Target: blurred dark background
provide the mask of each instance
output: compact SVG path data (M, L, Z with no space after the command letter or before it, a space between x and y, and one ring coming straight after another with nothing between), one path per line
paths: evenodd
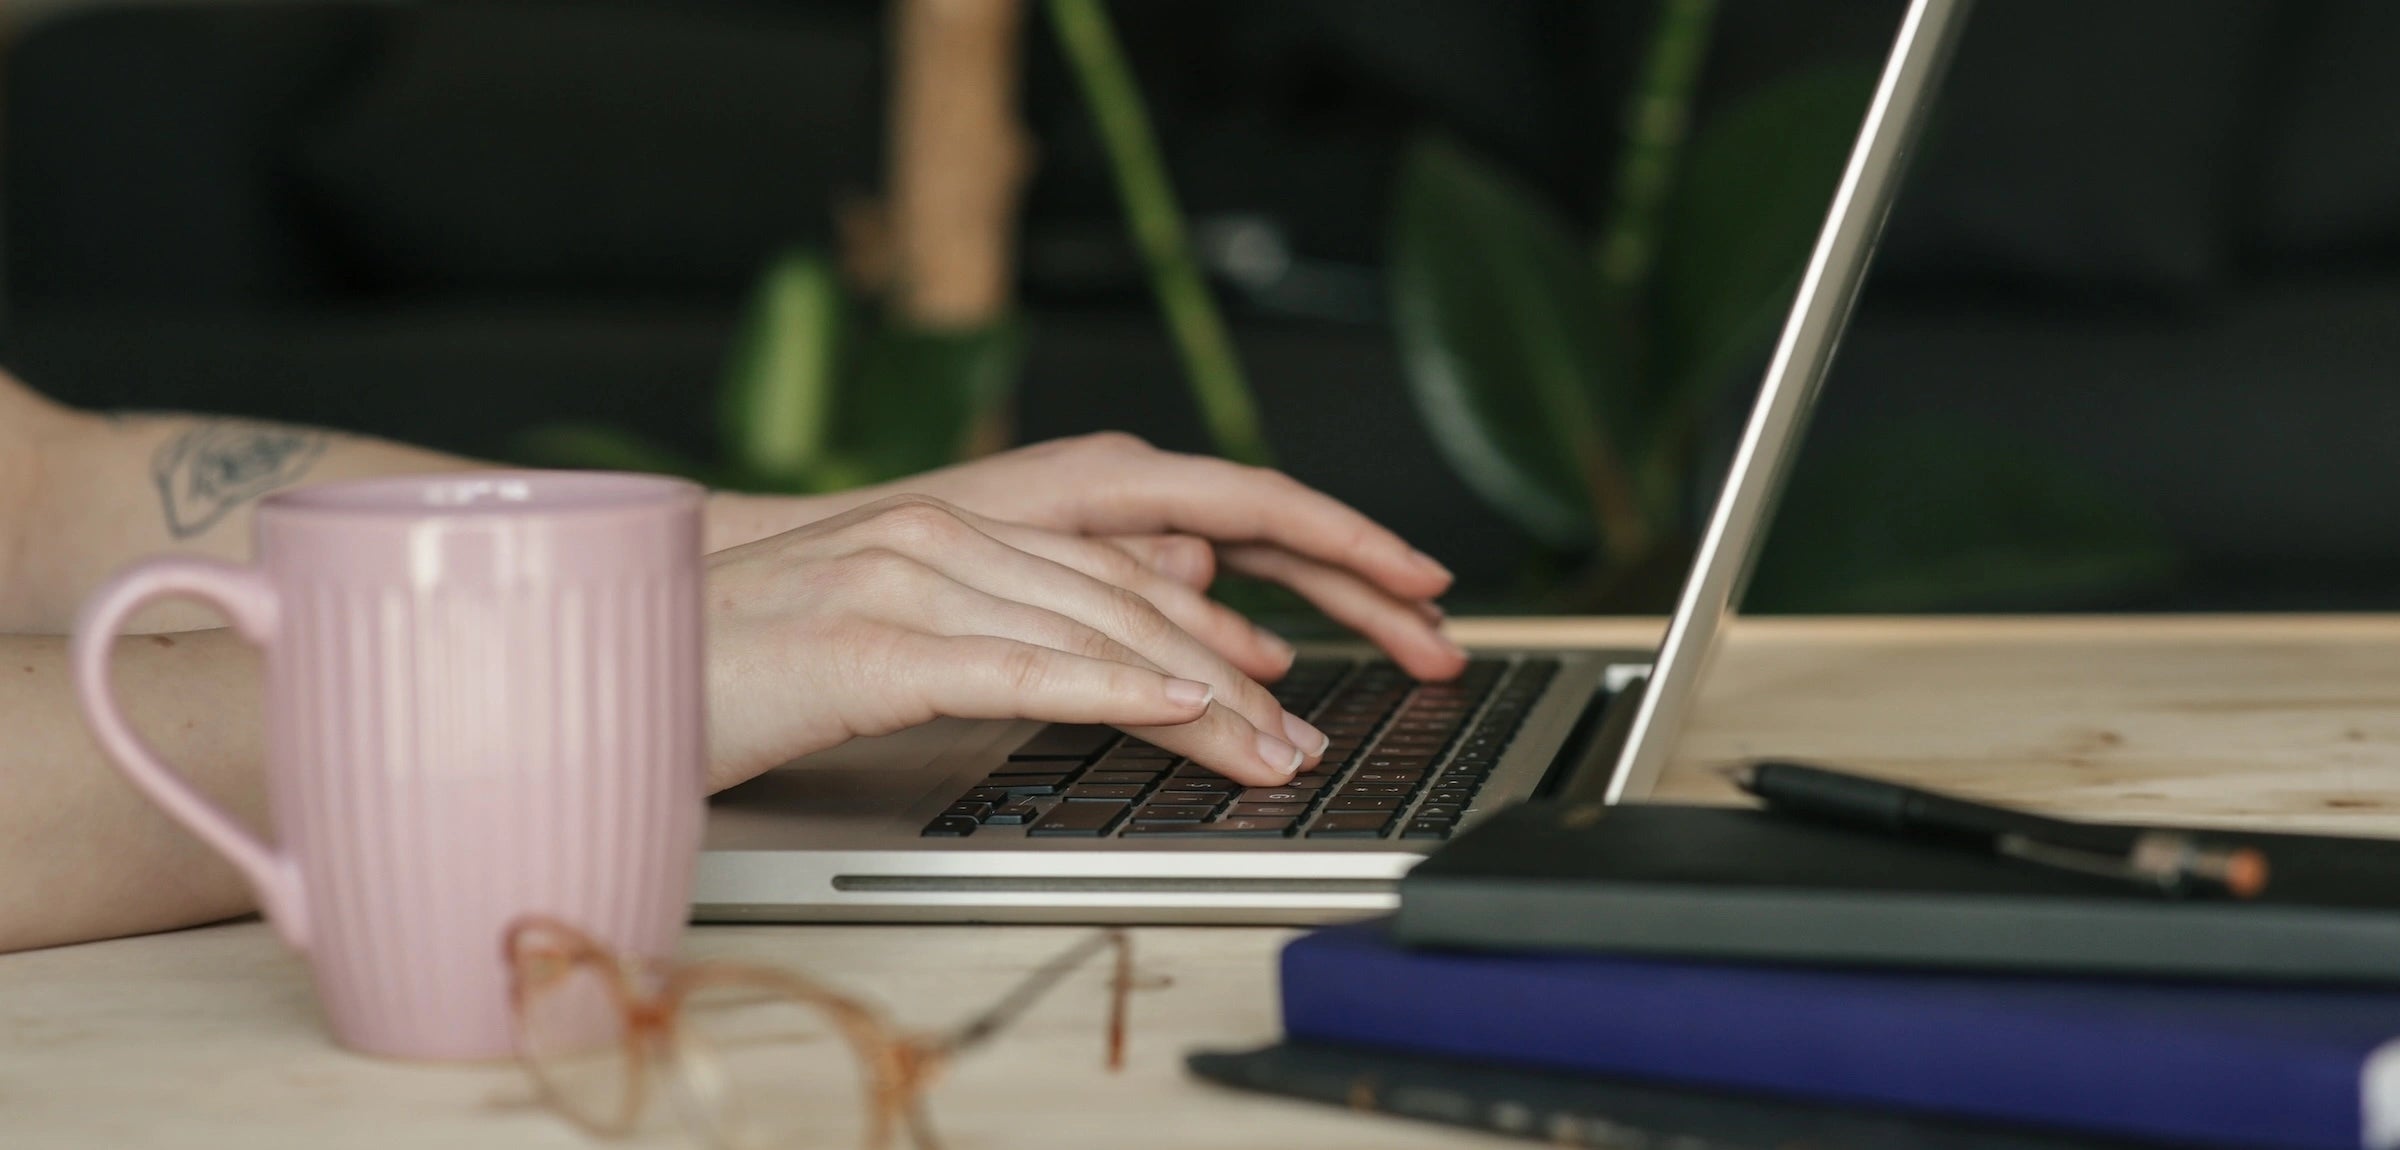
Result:
M766 256L790 242L827 240L836 202L879 183L886 27L880 3L823 1L52 3L13 7L0 96L0 361L38 388L77 405L222 411L343 426L472 454L502 455L525 427L569 417L636 426L699 455L739 304ZM2179 558L2173 576L2133 592L2004 603L2021 608L2324 609L2400 608L2400 69L2400 7L2371 0L2001 0L1979 8L1802 460L1896 412L1997 427L2087 469L2162 522ZM1594 0L1147 0L1113 7L1283 464L1403 530L1466 576L1469 601L1506 605L1534 546L1470 495L1438 457L1403 389L1378 273L1393 178L1406 140L1430 123L1504 162L1587 224L1606 200L1624 98L1652 5ZM1176 448L1206 446L1122 224L1104 156L1049 36L1028 27L1024 116L1039 142L1022 235L1021 301L1032 327L1017 426L1026 439L1118 426ZM1881 60L1900 5L1856 0L1727 0L1697 108L1801 66Z

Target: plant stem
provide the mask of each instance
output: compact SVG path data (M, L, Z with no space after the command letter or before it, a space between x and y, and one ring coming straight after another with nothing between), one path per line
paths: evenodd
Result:
M1603 279L1620 298L1632 298L1645 285L1657 251L1662 210L1675 175L1681 147L1687 137L1692 102L1716 12L1716 0L1663 0L1643 59L1642 70L1626 108L1625 143L1619 159L1614 199L1595 254Z
M1146 109L1101 0L1048 0L1051 23L1076 76L1108 154L1130 232L1145 261L1154 290L1213 440L1223 456L1262 466L1270 461L1254 402L1223 321L1193 257L1180 210L1160 156Z

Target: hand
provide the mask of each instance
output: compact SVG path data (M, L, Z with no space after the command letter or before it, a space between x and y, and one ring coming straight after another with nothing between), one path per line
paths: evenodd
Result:
M855 737L893 732L941 716L986 719L1022 718L1115 725L1247 784L1280 784L1324 752L1326 736L1286 711L1256 681L1177 620L1184 620L1255 667L1282 669L1287 660L1233 613L1102 544L989 521L924 496L897 496L843 513L831 519L710 555L707 576L712 790L733 784L790 759ZM1077 566L1115 567L1124 583L1093 576Z
M927 494L981 515L1077 536L1100 538L1185 588L1204 590L1220 568L1283 584L1382 647L1406 670L1423 679L1445 679L1464 669L1465 655L1439 632L1440 610L1431 602L1451 584L1450 572L1359 512L1278 472L1203 457L1161 452L1131 436L1108 433L1035 445L869 489L811 500L806 505L735 496L722 512L743 539L903 492ZM1219 648L1229 658L1242 661L1241 651ZM1194 631L1214 643L1216 632Z

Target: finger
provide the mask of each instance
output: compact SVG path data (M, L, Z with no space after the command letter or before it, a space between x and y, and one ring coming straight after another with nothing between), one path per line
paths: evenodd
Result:
M1446 591L1453 579L1447 569L1356 510L1281 473L1213 458L1161 452L1127 438L1092 440L1092 479L1074 526L1086 534L1131 535L1171 532L1197 535L1219 542L1270 543L1338 568L1351 570L1404 601L1434 598Z
M1114 545L1034 528L969 517L969 521L1003 543L1139 594L1180 627L1254 680L1273 681L1287 673L1296 654L1289 643L1201 592L1134 559L1129 552Z
M1348 572L1275 547L1245 545L1221 548L1220 561L1226 569L1285 585L1309 600L1330 617L1360 633L1388 652L1401 667L1420 679L1446 680L1465 670L1467 654L1440 632L1437 622L1425 613L1426 604L1401 600Z
M1115 536L1106 538L1105 543L1127 554L1154 572L1196 591L1206 591L1216 576L1215 550L1206 540L1192 535L1171 534Z
M929 714L971 719L1023 719L1150 728L1190 725L1221 709L1210 705L1208 685L1180 679L1124 661L1094 658L1016 640L984 635L955 636L919 635L900 642L893 686Z
M1184 701L1203 691L1197 717L1163 725L1123 719L1056 719L1052 721L1109 723L1227 776L1262 786L1287 782L1307 760L1297 747L1279 734L1265 734L1232 708L1208 705L1215 687L1195 680L1175 679L1168 689L1171 696ZM951 583L949 591L920 591L910 599L925 608L925 625L944 638L1001 639L1090 660L1121 663L1156 672L1147 659L1090 627L1062 615Z
M915 499L890 505L854 534L863 549L898 551L958 582L996 596L1044 608L1083 622L1136 651L1170 674L1216 685L1218 705L1229 706L1259 730L1279 733L1311 757L1322 754L1327 738L1300 718L1288 714L1260 684L1179 626L1140 594L1008 545L978 529L967 514L929 500Z
M1259 730L1231 709L1207 702L1208 685L1172 678L1120 660L1093 658L1036 644L985 635L949 637L920 635L903 645L904 683L899 686L913 713L975 719L1028 719L1068 723L1113 725L1251 786L1288 783L1304 761L1292 744Z

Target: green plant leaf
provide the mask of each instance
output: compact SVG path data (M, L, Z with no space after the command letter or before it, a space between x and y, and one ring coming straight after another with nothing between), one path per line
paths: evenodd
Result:
M841 377L842 335L845 309L841 287L829 260L814 251L796 250L778 257L764 270L736 339L720 394L720 431L732 464L757 485L787 487L800 484L821 464L836 414Z
M509 453L521 462L540 467L648 472L677 475L715 483L719 477L711 466L689 458L631 432L609 426L575 423L561 423L535 427L516 436Z
M1708 413L1727 384L1759 361L1785 316L1871 98L1876 74L1861 66L1811 70L1767 84L1734 101L1701 126L1690 144L1663 242L1656 285L1657 365L1669 385L1650 444L1653 450L1680 451L1682 436Z
M1561 548L1589 548L1595 528L1592 477L1614 457L1606 417L1622 410L1628 349L1604 337L1612 327L1597 273L1584 257L1585 243L1534 193L1446 140L1428 137L1411 148L1400 177L1390 239L1391 298L1405 378L1427 427L1450 464L1480 497L1537 537Z
M838 457L849 478L858 482L878 482L949 464L961 459L980 417L1011 398L1023 346L1021 326L1012 319L974 328L938 331L887 325L866 335L837 420Z
M2148 514L2075 466L2040 455L2038 449L1983 430L1931 419L1878 424L1871 433L1835 446L1822 460L1804 458L1778 514L1745 606L1752 610L1780 612L1897 612L2089 605L2154 586L2173 572L2178 557L2166 534Z

